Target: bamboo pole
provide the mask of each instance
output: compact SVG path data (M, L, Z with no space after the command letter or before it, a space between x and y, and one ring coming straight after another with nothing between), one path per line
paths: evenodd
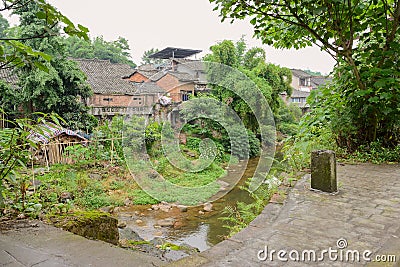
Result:
M32 177L32 181L34 192L35 194L36 192L35 177L34 166L33 161L34 155L32 156L31 165Z
M113 165L113 157L114 145L114 141L112 138L111 143L111 165Z
M46 163L47 171L50 171L49 165L49 161L48 156L46 145L47 146L45 143L44 147L45 149L44 150Z

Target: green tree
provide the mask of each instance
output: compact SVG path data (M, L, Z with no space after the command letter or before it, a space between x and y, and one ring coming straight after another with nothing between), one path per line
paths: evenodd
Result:
M113 63L121 63L130 65L133 69L137 65L132 61L130 53L130 48L128 42L124 37L120 37L115 41L107 41L101 36L97 37L92 40L84 40L75 36L71 36L65 40L67 47L67 52L69 56L75 58L98 59L109 60Z
M346 116L345 123L339 123L333 132L341 131L337 135L338 145L345 146L351 150L361 145L379 141L386 146L397 145L400 139L399 115L400 111L399 101L400 91L400 67L398 63L400 56L400 1L367 0L311 1L307 0L295 1L260 1L210 0L219 10L223 20L229 18L233 20L248 18L255 29L255 35L267 44L273 45L278 48L301 48L315 44L331 55L337 62L335 86L331 88L332 93L326 97L331 98L335 95L341 95L339 99L331 101L326 101L320 96L319 101L323 103L328 102L333 105L338 112L333 113L331 119L339 121L339 116Z
M160 64L164 62L164 60L162 59L151 58L148 56L150 56L160 51L159 50L158 48L152 48L148 50L147 50L143 53L142 60L142 64Z
M292 90L290 86L291 80L291 73L289 69L281 67L265 62L265 51L260 48L252 48L247 50L244 40L240 39L236 44L231 41L225 40L211 47L212 53L205 56L203 60L207 61L221 63L230 66L239 70L250 78L252 82L256 84L258 88L267 100L272 110L276 112L283 103L280 97L281 93L285 92L290 95ZM239 79L231 76L239 74L237 72L225 73L215 73L211 70L207 75L218 75L211 80L219 80L225 86L213 86L212 94L220 101L225 103L229 103L242 119L248 129L250 129L254 132L258 132L258 125L253 112L249 106L258 107L258 100L256 96L250 97L253 103L246 103L237 95L228 89L235 87L245 94L248 88L252 86L247 80L236 84L232 82Z
M217 62L234 68L238 67L239 63L239 54L233 42L229 40L225 40L223 41L210 47L212 54L206 55L204 58L204 60L213 62ZM243 49L240 53L240 54L245 53Z
M29 115L35 112L51 113L54 112L60 115L67 122L65 126L75 129L81 129L90 130L96 123L94 117L88 114L88 110L83 101L91 95L90 87L86 82L85 76L75 63L66 58L64 38L60 36L59 27L53 27L49 33L50 37L35 39L26 39L22 41L25 45L52 56L50 61L41 60L40 69L27 65L19 69L16 73L19 79L18 85L18 89L10 93L10 87L4 86L0 87L3 91L0 100L4 106L9 107L13 106L16 110L24 109L24 113ZM45 22L37 17L36 14L41 12L40 5L32 2L14 12L20 16L20 25L18 30L20 34L19 38L23 39L29 36L33 36L43 31L46 26Z
M21 41L46 38L52 35L52 29L57 27L65 34L82 38L88 39L88 29L80 24L76 25L53 6L49 4L44 0L5 0L0 3L0 14L15 13L19 10L26 8L32 3L36 4L39 8L38 12L34 14L43 26L41 31L34 32L30 35L20 36L17 30L12 32L17 34L15 35L0 36L0 68L10 68L28 65L32 67L44 67L38 59L50 61L50 57L44 53L34 49ZM3 20L2 22L2 26L7 26Z
M0 38L4 38L6 35L5 31L10 27L8 20L4 18L2 14L0 14Z

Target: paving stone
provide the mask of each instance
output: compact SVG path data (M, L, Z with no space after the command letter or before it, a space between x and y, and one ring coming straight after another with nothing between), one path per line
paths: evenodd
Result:
M40 267L75 266L130 266L134 263L138 266L161 266L163 263L157 258L137 252L126 250L101 241L88 240L84 238L51 226L38 222L38 228L23 228L18 231L8 231L0 233L0 266L36 266Z
M367 164L351 165L337 165L337 177L340 185L338 194L334 195L312 192L309 188L310 181L309 176L301 178L289 193L284 205L269 204L259 216L253 221L249 227L231 238L202 253L174 262L170 266L230 266L244 267L249 266L365 266L365 262L358 263L334 262L327 259L322 262L301 262L259 261L256 254L266 246L272 249L278 250L283 249L300 251L313 249L317 252L330 247L337 248L336 242L342 238L346 239L349 249L368 250L374 251L374 255L389 253L397 255L400 263L400 165L379 165ZM34 240L39 232L33 230L23 237L30 244L11 246L16 241L9 237L0 235L0 263L10 266L69 266L75 264L77 259L81 259L81 264L86 266L99 259L92 255L101 251L112 252L111 256L119 255L119 263L113 262L114 265L123 266L133 257L139 257L129 252L120 253L117 248L109 249L89 245L85 251L76 245L75 237L63 235L62 247L53 246L49 248L48 239ZM154 260L150 258L143 258L143 262L154 264ZM71 255L77 255L72 258L61 251L67 251ZM33 245L48 249L35 250ZM113 258L108 257L101 260L106 261ZM397 266L394 264L384 266ZM140 266L152 266L144 264Z
M392 251L400 247L400 165L383 165L365 164L337 166L339 186L339 193L336 195L316 193L309 190L310 177L302 177L288 195L285 204L277 209L269 204L250 227L237 235L240 240L245 240L242 246L238 245L231 251L224 245L225 241L218 245L217 252L212 247L209 252L200 253L210 260L205 266L343 266L362 266L368 264L362 261L359 264L327 261L314 263L300 262L259 262L254 255L267 244L269 248L277 249L286 248L300 251L312 248L317 250L329 247L336 248L337 239L343 238L347 240L349 249L371 250L375 252L380 251ZM187 260L184 266L202 266L200 265L190 265ZM221 246L226 248L221 250Z

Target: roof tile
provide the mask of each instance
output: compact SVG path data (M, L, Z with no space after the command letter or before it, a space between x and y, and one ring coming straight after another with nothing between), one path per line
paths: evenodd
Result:
M87 81L91 86L94 93L101 94L134 94L136 89L134 85L128 81L122 78L127 77L132 74L133 70L129 65L125 64L120 64L112 63L108 60L90 59L71 59L78 63L81 70L85 73L87 77Z

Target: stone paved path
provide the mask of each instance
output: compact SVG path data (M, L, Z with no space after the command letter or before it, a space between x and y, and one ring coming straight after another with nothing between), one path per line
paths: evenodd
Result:
M314 192L309 190L310 178L306 176L296 184L295 188L291 191L284 205L274 204L269 204L258 218L246 229L233 237L198 255L175 262L171 266L276 266L301 266L305 265L334 266L400 266L400 165L383 165L362 164L358 165L338 165L338 173L339 193L335 195ZM329 260L329 255L325 253L323 262L295 261L290 260L288 254L280 256L289 260L287 262L279 261L275 253L273 262L269 258L265 261L259 260L257 254L267 246L269 251L274 250L299 251L300 259L304 250L316 250L316 258L321 258L322 250L331 248L343 254L343 260L349 258L351 262ZM394 255L398 258L396 263L381 263L364 261L362 255L365 250L371 250L373 255L365 257L373 259L378 255L386 256ZM361 262L353 262L352 251L358 250L361 255ZM348 246L340 251L337 246L338 239L345 239ZM296 258L296 252L292 252L292 258ZM336 254L332 250L332 259ZM261 252L260 257L266 256Z
M40 223L37 228L26 228L0 233L0 266L15 267L29 266L42 267L71 266L99 266L110 267L115 266L119 267L132 266L161 266L163 263L159 259L137 252L125 250L104 242L89 240L83 237Z

